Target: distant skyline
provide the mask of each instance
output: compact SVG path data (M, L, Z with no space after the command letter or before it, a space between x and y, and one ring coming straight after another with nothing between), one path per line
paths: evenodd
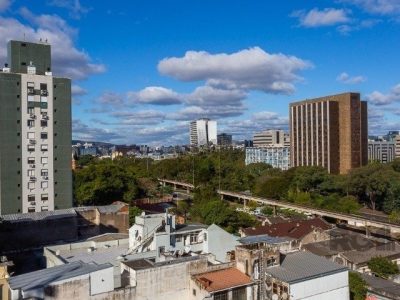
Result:
M52 46L54 75L73 78L73 139L118 143L162 145L189 143L189 121L202 117L218 120L218 131L232 134L235 140L250 138L255 132L270 128L287 129L289 102L350 91L361 93L361 98L369 101L369 134L384 134L390 130L400 130L400 38L400 1L394 0L282 1L278 4L267 1L173 1L123 1L49 0L22 1L16 0L0 0L0 64L6 63L6 42L11 39L32 41L47 40Z

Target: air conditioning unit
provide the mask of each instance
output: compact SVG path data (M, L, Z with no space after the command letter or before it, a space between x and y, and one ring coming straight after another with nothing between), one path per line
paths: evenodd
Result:
M34 88L27 87L29 88L27 90L28 94L34 94Z
M36 119L36 115L32 114L30 114L30 118L32 119Z
M43 114L42 119L46 120L50 119L49 118L47 114L45 115L44 116Z
M32 181L36 181L36 177L34 176L30 176L30 180Z
M35 164L30 164L30 166L29 164L30 168L35 168Z
M29 142L31 144L36 144L36 141L34 139L30 139Z
M43 176L44 181L45 180L48 180L50 178L47 176Z
M36 205L36 202L32 201L34 202L30 202L30 205Z

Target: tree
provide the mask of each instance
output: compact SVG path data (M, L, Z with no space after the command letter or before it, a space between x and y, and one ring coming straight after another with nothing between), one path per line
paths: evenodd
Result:
M372 273L379 277L386 279L387 279L392 275L396 275L400 273L399 269L396 263L385 257L381 257L379 256L371 259L367 264Z
M367 285L365 281L358 273L354 272L349 272L349 284L350 294L351 300L364 300L366 299L367 291Z
M140 215L142 212L142 211L139 207L135 206L131 206L130 208L129 206L129 225L132 226L135 222L135 217Z

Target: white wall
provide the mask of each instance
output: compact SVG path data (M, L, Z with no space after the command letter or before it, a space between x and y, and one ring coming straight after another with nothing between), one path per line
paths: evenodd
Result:
M94 295L111 291L114 289L114 268L110 266L110 268L105 269L90 273L90 295Z

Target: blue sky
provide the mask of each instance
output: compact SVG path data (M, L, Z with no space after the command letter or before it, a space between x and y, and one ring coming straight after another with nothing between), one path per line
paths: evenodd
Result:
M0 62L5 61L6 42L10 39L25 39L36 42L39 38L48 39L53 48L54 74L73 78L73 137L82 139L120 143L173 144L188 142L188 121L201 117L218 119L218 131L232 133L235 139L251 138L255 131L270 128L287 128L288 104L293 101L348 91L360 92L364 100L369 100L369 129L371 134L383 134L387 131L400 129L400 37L400 0L278 1L227 1L223 0L181 1L124 1L46 0L24 1L0 0Z

